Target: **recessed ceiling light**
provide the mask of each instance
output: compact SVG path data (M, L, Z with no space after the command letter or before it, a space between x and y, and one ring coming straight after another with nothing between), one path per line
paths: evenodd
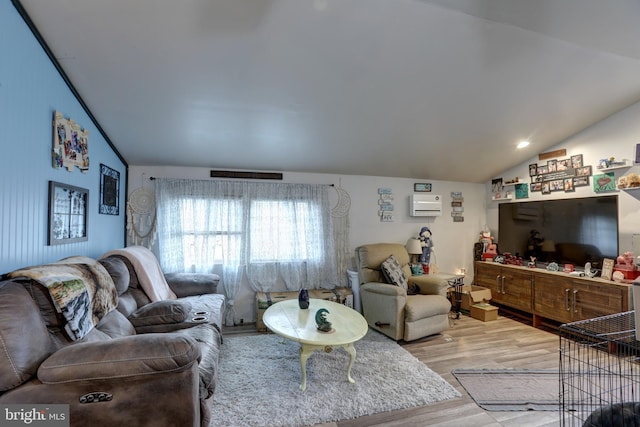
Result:
M520 141L517 145L517 148L522 149L520 148L524 148L530 145L529 141L523 140L524 141Z

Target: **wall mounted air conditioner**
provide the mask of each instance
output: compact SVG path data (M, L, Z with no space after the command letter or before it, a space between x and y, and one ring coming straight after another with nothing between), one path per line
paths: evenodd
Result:
M410 216L442 216L442 198L438 195L430 195L414 194L409 197L410 209Z

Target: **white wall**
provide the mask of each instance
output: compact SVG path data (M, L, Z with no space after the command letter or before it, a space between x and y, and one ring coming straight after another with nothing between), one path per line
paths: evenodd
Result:
M634 164L636 144L640 144L640 103L637 103L584 130L554 147L543 151L548 152L560 149L567 149L567 157L572 155L583 154L584 165L592 165L593 174L603 173L596 169L600 159L614 157L618 160L623 159L628 159ZM621 253L625 251L634 251L635 255L640 255L640 246L633 247L633 234L640 234L640 189L634 192L618 191L611 193L597 193L601 194L617 194L619 199L619 249ZM563 198L575 198L593 196L597 194L593 191L593 179L590 179L590 187L577 187L574 192L554 192L544 195L539 192L529 193L529 199L522 199L517 201ZM508 203L491 201L490 181L486 184L487 196L487 222L492 232L496 235L499 243L498 226L498 203ZM517 177L529 183L529 172L528 165L534 163L540 163L537 152L531 159L515 168L504 172L501 176L505 181ZM632 167L613 171L616 178L631 172L640 174L640 165L633 165Z
M408 238L418 235L421 227L429 226L432 231L437 263L442 272L455 272L464 267L467 272L466 282L471 283L473 271L473 244L478 240L479 232L486 225L485 214L485 187L481 184L476 184L441 181L365 176L295 173L284 173L283 182L318 184L334 184L346 190L351 198L351 206L349 215L350 229L350 252L354 253L355 248L362 244L380 242L391 242L405 244ZM130 166L129 173L129 191L132 192L143 185L146 189L154 186L151 177L202 179L209 179L209 168ZM409 197L413 192L413 185L417 182L432 182L432 194L440 194L443 198L443 216L434 218L417 218L409 216ZM238 322L241 318L246 322L256 321L255 295L246 284L235 306ZM378 187L387 187L392 189L394 196L394 222L381 222L378 213ZM464 199L464 222L454 223L451 216L450 192L462 192ZM337 192L331 192L335 202L337 202Z
M491 182L485 185L421 179L390 178L386 177L293 173L284 173L284 182L336 184L345 189L351 197L350 222L350 249L352 253L358 245L376 242L394 242L404 244L409 237L416 236L422 226L427 225L432 229L437 261L441 271L456 272L461 268L467 269L466 283L471 283L473 271L473 245L478 239L480 230L488 226L499 242L498 227L498 202L491 201ZM635 145L640 143L640 102L612 116L545 151L563 148L567 150L567 156L582 154L585 165L592 165L594 173L598 173L597 166L600 158L635 159ZM621 192L619 194L619 240L621 253L630 249L640 256L640 247L633 247L632 238L634 234L640 234L640 192ZM209 168L204 168L131 166L129 170L129 192L142 186L153 187L150 177L209 179ZM408 215L408 198L415 182L429 182L433 184L432 194L443 195L444 212L440 218L415 218ZM390 187L394 193L395 217L393 222L383 224L378 217L378 187ZM241 318L246 322L255 321L255 306L254 295L246 285L236 305L237 321ZM545 195L529 192L529 200L588 197L594 195L592 180L590 187L577 187L574 193L556 192ZM504 172L500 177L506 180L517 176L525 182L529 181L529 163L539 163L534 141L531 158L517 167ZM464 223L454 223L451 218L450 195L452 191L464 193ZM640 173L640 166L635 166L616 172L616 177L629 172Z

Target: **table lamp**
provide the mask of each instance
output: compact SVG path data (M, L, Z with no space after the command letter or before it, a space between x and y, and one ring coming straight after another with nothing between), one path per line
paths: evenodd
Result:
M407 242L406 246L405 246L407 251L410 256L412 264L417 264L418 256L422 254L422 246L420 240L414 238L410 238Z

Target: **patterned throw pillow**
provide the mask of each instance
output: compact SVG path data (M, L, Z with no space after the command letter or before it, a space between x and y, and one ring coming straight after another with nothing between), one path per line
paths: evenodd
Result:
M406 290L408 289L408 281L399 263L393 254L384 261L381 265L381 268L384 276L388 283L401 287Z

